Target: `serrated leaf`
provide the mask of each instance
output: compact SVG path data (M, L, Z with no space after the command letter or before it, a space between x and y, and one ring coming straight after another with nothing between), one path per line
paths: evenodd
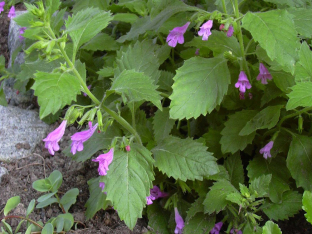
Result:
M203 197L199 197L196 201L192 203L190 208L188 209L187 214L185 221L188 222L198 213L200 212L204 212L204 207L203 202L205 198Z
M295 86L295 77L289 73L288 72L280 71L271 71L271 74L273 78L273 80L276 85L279 89L285 93L289 93L290 91L290 86L291 88L294 84Z
M282 194L289 189L288 181L290 177L290 174L286 166L286 162L284 158L278 156L273 158L270 163L262 157L257 157L252 160L249 164L247 168L248 172L248 177L252 180L263 175L267 175L271 174L272 176L271 182L269 186L269 196L271 200L275 203L279 203L282 198ZM274 151L274 145L273 148Z
M110 77L114 76L114 68L110 67L105 67L103 68L99 71L96 73L105 78L106 77Z
M291 110L296 108L300 106L303 107L308 107L312 106L312 95L311 91L312 87L312 82L304 82L302 83L298 83L292 87L291 88L292 91L288 94L289 99L286 106L286 110Z
M78 12L71 17L68 17L66 24L66 33L69 33L74 45L74 54L76 53L79 47L90 40L99 33L102 29L106 28L109 23L112 19L110 12L106 12L98 9L99 8L85 8Z
M263 227L263 231L262 234L282 234L282 233L278 225L271 221L267 221Z
M54 114L60 109L67 105L71 104L72 100L76 100L76 95L80 93L80 84L77 78L73 76L68 73L54 73L37 72L35 75L35 82L32 87L35 91L35 95L38 96L38 102L40 106L40 117L41 119L51 113Z
M312 59L312 53L310 49L310 48L306 42L301 43L301 47L299 53L299 60L296 64L295 69L295 76L296 82L303 82L312 81L312 65L311 67Z
M75 13L79 11L83 10L87 8L93 7L98 8L102 10L107 10L108 6L109 6L110 0L75 0L75 3L73 7L73 12Z
M255 41L258 41L261 47L265 49L268 55L272 60L276 60L281 66L289 68L292 74L294 73L295 63L297 59L297 51L300 45L299 40L291 14L284 10L271 10L271 11L260 13L254 13L248 12L244 17L242 21L243 27L249 31L252 35Z
M209 151L213 153L216 158L220 159L223 155L221 151L221 147L220 142L219 144L221 138L221 134L219 130L216 130L209 128L208 132L203 135L202 137L204 138L206 142L206 146L208 147Z
M165 107L167 108L163 108L163 111L158 110L155 114L154 118L153 119L153 127L155 140L158 142L167 137L171 131L175 123L175 120L170 119L169 116L169 108Z
M150 40L145 40L143 41L137 41L133 46L129 46L126 51L122 52L116 61L117 63L117 67L114 72L116 77L120 76L121 73L125 70L134 70L137 72L142 72L152 80L153 84L157 84L158 80L160 76L160 72L158 69L160 65L158 57L158 53L159 47Z
M303 1L301 0L266 0L264 1L269 2L279 5L286 5L292 7L300 7L304 6Z
M243 199L244 199L240 193L231 193L226 196L226 200L238 205L241 206L243 205Z
M290 8L286 10L295 17L293 19L297 32L302 35L309 38L312 36L312 9L294 8ZM293 0L289 0L291 1Z
M4 216L8 216L6 215L17 206L20 202L20 198L19 196L15 196L10 198L9 197L8 201L7 201L3 211L4 212Z
M283 107L283 105L279 105L275 106L269 106L263 109L250 120L248 121L244 127L239 133L240 136L243 136L248 135L259 129L266 129L266 128L270 129L276 125L279 119L280 115L280 111Z
M227 180L229 181L230 179L228 171L227 171L223 165L218 165L219 172L217 174L206 176L205 179L209 180L213 180L217 181L222 180Z
M238 152L237 154L231 155L230 156L226 158L224 165L229 174L231 184L235 186L238 190L239 186L239 183L243 184L244 182L244 171L240 154Z
M268 175L263 175L252 180L249 186L250 192L259 195L256 197L262 197L268 194L269 190L269 185L271 181L272 175L270 174Z
M114 207L118 212L120 219L123 220L130 229L134 227L138 218L142 217L142 213L143 209L146 205L146 197L150 195L150 190L152 187L152 181L154 180L153 171L153 159L150 152L142 146L133 143L129 152L115 150L113 162L110 165L107 175L104 177L105 183L105 190L107 193L107 199L111 201Z
M168 226L168 221L170 217L170 213L164 209L159 205L159 203L154 201L152 205L147 206L148 226L150 226L156 232L163 234L170 234L170 232L167 226Z
M201 115L205 115L212 112L216 106L220 104L224 96L227 92L230 81L230 74L227 65L227 61L222 58L207 58L195 57L185 61L184 65L178 69L175 78L174 76L173 92L171 96L170 113L171 118L176 119L180 119L187 118L185 119L195 118L195 119Z
M132 23L131 24L135 22L138 18L139 17L135 14L131 13L117 13L113 15L113 20L115 21L119 21L128 23Z
M119 48L118 44L112 37L105 33L99 33L89 41L82 46L81 49L89 50L94 51L98 51L96 50L102 51L106 50L107 51L111 51L116 50Z
M150 101L161 110L162 109L161 102L160 103L161 97L158 91L156 91L157 86L153 84L152 80L142 72L137 72L133 70L124 70L119 76L115 78L112 84L111 89L117 93L122 95L123 101L124 103L133 102L144 100L146 101Z
M88 181L90 195L85 205L86 209L87 207L85 214L87 219L91 219L95 214L95 213L101 209L106 209L109 203L106 199L106 194L102 192L102 190L99 186L99 181L101 177L97 177L99 178L93 178Z
M172 87L174 74L170 72L161 70L160 72L160 76L157 85L159 85L158 89L161 90L166 91L171 93L172 91Z
M156 162L155 164L159 170L176 179L179 179L183 181L190 180L196 180L194 179L202 180L204 176L207 176L215 174L219 172L219 170L215 159L210 152L207 152L207 148L201 144L189 138L185 139L181 139L173 136L169 136L163 140L152 150Z
M228 194L238 192L236 189L229 181L225 180L220 180L222 181L215 182L208 193L203 203L205 209L205 213L209 213L210 214L214 212L218 213L225 208L226 205L230 203L226 199L226 198Z
M230 114L228 121L224 124L225 126L221 133L222 136L220 141L222 153L231 153L233 154L239 150L244 150L246 146L252 142L255 135L255 131L249 135L244 136L240 136L239 133L250 119L252 119L257 113L257 111L251 110L244 110L231 115Z
M260 107L262 108L264 105L277 98L278 97L283 95L283 92L272 82L270 82L270 83L266 85L266 87L264 91L264 93L261 99L261 103Z
M278 220L284 220L294 216L294 214L298 213L301 209L302 203L301 201L303 196L296 191L288 191L282 194L282 202L278 203L265 202L260 208L269 218L269 219Z
M310 137L298 135L294 135L289 150L287 157L287 166L292 176L295 180L298 187L302 187L306 190L312 190L312 183L311 185L312 177L312 163L311 165L312 157L312 138Z
M184 228L183 231L184 234L195 234L193 233L200 234L206 234L214 227L215 223L215 216L210 216L201 212L199 213L198 213L191 219L186 223Z
M76 188L74 188L70 190L65 193L62 197L60 201L60 204L62 204L64 208L64 209L67 213L68 211L71 206L72 205L76 203L76 199L79 193L79 190Z
M304 191L303 197L302 200L303 205L302 208L306 213L305 212L305 216L308 222L310 222L312 225L312 193L309 191Z
M35 207L35 199L32 199L28 206L26 213L26 216L27 218L29 214L32 213Z
M46 0L45 3L46 10L46 14L50 16L48 17L51 17L53 13L57 11L59 8L59 7L61 4L60 0Z

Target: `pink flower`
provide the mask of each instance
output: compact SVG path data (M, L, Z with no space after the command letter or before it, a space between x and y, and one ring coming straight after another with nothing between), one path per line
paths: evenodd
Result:
M248 80L247 76L244 71L241 71L239 75L239 77L237 83L235 85L236 88L239 88L239 91L243 93L247 92L246 91L246 89L250 89L252 87Z
M245 98L245 93L244 92L240 92L239 95L240 100L244 100Z
M15 8L13 5L10 9L9 14L8 12L8 16L11 20L12 19L16 16L15 12Z
M223 223L221 222L217 222L219 223L216 223L214 227L210 232L212 234L219 234L220 231L223 225Z
M223 24L222 23L219 27L219 30L223 31L222 30L224 29L225 25Z
M187 22L186 24L181 27L176 27L172 30L170 32L167 37L166 42L168 42L168 45L172 47L176 47L177 43L182 44L184 43L184 34L186 31L190 23L191 22Z
M231 37L233 34L234 33L234 29L232 25L230 25L227 32L227 37Z
M114 148L111 148L107 153L99 155L97 158L92 160L94 162L99 162L99 167L98 169L99 175L104 176L106 175L108 170L109 170L108 166L110 165L113 160Z
M257 80L261 80L261 83L264 84L268 84L267 79L272 80L272 77L270 73L266 67L261 63L259 65L259 70L260 72L258 76L257 75Z
M86 98L87 96L87 94L83 92L83 94ZM90 84L89 86L86 87L90 90L91 86Z
M5 1L1 1L3 2L0 2L0 14L3 10L4 12Z
M175 217L176 227L174 233L177 234L181 234L183 233L184 223L183 219L180 215L177 208L175 207L174 209L175 213Z
M75 133L72 137L71 135L72 144L71 145L71 150L72 154L76 154L77 151L82 151L83 149L83 142L87 141L93 134L96 129L98 125L98 123L92 127L92 123L90 120L89 124L89 128L91 129L84 131Z
M230 234L243 234L241 230L235 229L231 229Z
M103 191L105 187L105 183L103 182L99 182L99 186L102 190ZM106 194L107 194L107 192L103 192Z
M19 38L21 40L23 40L25 38L22 36L27 28L25 27L21 27L19 30L19 35L20 33Z
M54 151L58 151L60 148L58 144L58 143L63 136L64 135L67 122L67 120L63 120L60 126L50 133L48 135L43 141L45 141L45 148L47 148L50 154L53 155L54 155Z
M168 193L164 192L162 192L158 186L153 186L153 187L150 191L151 195L156 199L168 196Z
M131 145L127 145L125 148L128 153L131 149L130 146Z
M269 143L265 145L261 150L260 148L260 154L263 154L263 156L266 160L268 158L266 157L271 157L270 150L272 149L274 142L275 141L270 141Z
M198 35L200 36L204 36L202 38L203 41L208 40L208 38L211 34L211 31L210 31L213 25L213 20L209 20L201 26L199 32L198 30Z
M153 200L155 200L155 196L154 198L151 194L150 196L146 197L147 205L149 205L153 204Z

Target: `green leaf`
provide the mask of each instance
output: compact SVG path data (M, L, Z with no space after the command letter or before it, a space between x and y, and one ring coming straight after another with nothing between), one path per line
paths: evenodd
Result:
M239 133L240 136L250 135L250 134L259 129L263 129L267 128L270 129L274 127L277 123L279 119L280 115L280 111L283 107L283 105L278 105L276 106L269 106L263 109L250 120L249 120L245 126Z
M50 191L52 192L56 192L59 188L61 185L63 181L63 178L61 172L57 170L54 170L49 176L47 179L50 181L51 187Z
M40 117L41 119L51 113L54 114L60 109L67 105L71 104L72 100L76 100L76 95L80 93L80 84L77 78L73 76L68 73L55 73L37 72L35 75L35 82L32 87L35 91L35 95L38 96L38 102L40 106Z
M221 180L214 183L207 195L203 203L205 209L205 213L207 213L211 214L214 212L218 213L225 208L225 206L230 203L229 202L226 198L228 194L238 192L236 189L229 181L225 180Z
M248 12L242 20L243 26L246 29L251 33L255 41L258 41L261 47L265 49L268 55L272 60L276 60L281 66L289 68L292 74L294 73L295 63L297 59L297 51L300 45L299 40L291 14L284 10L273 10L268 12L258 13L254 13Z
M170 232L167 226L168 226L168 221L170 217L170 213L166 210L161 207L158 202L154 201L152 205L147 206L148 226L150 226L156 232L164 234L170 234Z
M264 1L269 2L279 5L286 5L292 7L302 7L304 5L302 0L266 0Z
M308 222L310 222L312 225L312 193L309 191L304 191L303 197L302 200L303 207L302 207L305 212L305 216Z
M191 219L186 223L184 228L183 231L184 234L195 234L193 233L200 234L206 234L214 227L215 223L215 216L210 216L201 212L202 213L198 213Z
M163 108L163 111L158 110L155 115L153 119L153 127L155 140L158 142L167 137L171 131L175 123L175 120L170 119L169 116L169 108L165 107L167 108Z
M269 191L269 185L271 181L272 175L263 175L261 176L256 178L251 181L249 188L250 192L259 195L256 197L262 197L267 195Z
M147 4L146 1L136 0L128 0L126 1L119 1L118 5L129 9L130 11L135 12L142 16L146 15L148 12L146 4Z
M17 206L20 202L20 197L18 196L14 196L16 197L12 197L9 199L8 200L4 208L3 213L4 211L4 216L8 216L6 215Z
M226 200L232 202L230 203L234 203L240 206L244 205L243 204L243 199L244 199L242 195L240 193L236 193L235 191L235 193L231 193L226 196Z
M99 71L96 73L105 78L106 77L110 77L114 76L114 68L110 67L105 67L103 68Z
M116 50L119 48L118 44L112 37L105 33L99 33L89 41L82 46L81 49L89 50L94 51L100 50L101 51L105 51L103 50L109 51Z
M303 107L308 107L312 106L312 95L311 91L312 87L312 82L304 82L302 83L298 83L292 87L291 86L292 91L288 94L289 99L286 106L286 110L291 110L296 108L300 106Z
M53 229L54 229L52 224L51 223L47 223L43 228L41 232L41 234L53 234Z
M37 199L38 202L42 202L53 196L53 195L57 193L55 192L51 193L45 194L41 196Z
M228 89L228 85L230 84L230 74L227 65L226 60L222 58L207 58L195 57L185 61L184 65L178 69L175 78L174 76L173 92L171 96L170 113L171 118L176 119L182 119L184 118L189 119L193 117L197 119L201 114L205 115L212 112L221 102Z
M30 213L32 213L35 207L35 199L32 199L28 206L26 213L26 217L28 217Z
M99 178L93 178L88 181L89 189L90 196L85 205L86 209L87 207L85 214L87 219L91 219L95 214L95 213L101 209L106 209L109 203L106 199L106 194L103 193L101 188L99 186L99 181L101 177L97 177Z
M267 221L263 227L263 231L262 234L282 234L282 233L278 225L271 221Z
M234 12L233 5L231 1L225 1L225 5L227 13L228 14L233 14ZM216 5L218 10L222 12L223 12L223 8L224 10L222 0L215 0L214 3L214 5ZM242 0L238 0L238 4L239 4L244 1Z
M248 177L253 180L263 175L272 175L271 183L269 185L269 194L270 200L276 203L281 202L282 198L282 194L286 191L290 189L288 184L290 183L288 181L291 176L286 166L286 162L284 158L278 156L271 159L270 163L262 157L257 157L252 160L249 164L247 168L248 172ZM274 151L274 145L272 149Z
M301 209L302 203L301 201L303 196L296 191L286 191L282 196L282 202L278 203L265 202L260 208L269 218L269 219L278 220L284 220L294 216L294 214L298 213Z
M206 141L206 145L208 148L210 150L208 151L213 153L214 157L218 158L218 159L223 157L223 155L221 151L221 147L220 142L219 144L221 138L221 134L219 130L215 130L210 128L207 133L206 133L202 136L205 140Z
M54 197L52 198L48 198L50 199L44 200L44 201L37 204L36 206L37 210L38 208L42 208L50 205L54 203L58 203L58 200Z
M56 223L56 228L57 230L55 231L60 232L63 230L64 226L64 219L62 218L57 218L57 221L55 221Z
M76 188L74 188L66 192L63 196L60 201L60 204L62 204L64 208L64 209L67 213L68 211L71 206L72 205L76 203L76 199L79 193L79 190Z
M273 78L273 80L276 85L279 89L285 93L289 93L290 91L290 86L291 88L294 84L295 86L295 80L294 76L287 72L281 71L272 71L270 72Z
M36 190L40 192L48 192L50 190L51 186L50 181L47 179L39 179L41 180L34 181L32 185L32 187Z
M112 19L110 12L106 12L98 9L99 8L85 8L78 12L71 17L68 17L66 24L66 29L65 33L69 33L74 45L74 55L80 46L89 41L95 36L103 29L106 28L109 23Z
M214 175L219 172L219 170L215 159L210 152L207 152L207 148L201 144L189 138L185 139L181 139L173 136L169 136L163 140L152 150L156 162L155 164L159 170L165 173L170 177L184 181L189 180L196 180L194 179L202 180L204 176Z
M56 217L55 221L57 224L58 220L63 219L64 221L64 228L63 226L64 231L68 232L72 227L74 223L74 219L72 214L68 213L64 214L61 214Z
M1 221L4 226L6 230L9 234L13 234L13 232L11 226L7 223L6 223L4 219ZM3 231L2 227L1 228ZM5 234L7 234L6 232Z
M306 190L312 190L312 183L311 185L312 177L312 163L311 165L312 157L312 138L306 136L294 135L289 150L286 162L287 162L287 166L293 178L295 179L297 187L302 187Z
M301 43L301 47L299 53L299 60L296 64L295 71L295 76L296 82L301 82L312 81L312 65L311 67L312 59L312 53L310 50L310 48L306 42Z
M53 16L51 15L58 10L60 5L61 5L61 4L60 0L46 0L45 3L46 8L45 11L46 9L46 13L49 17Z
M150 101L161 110L162 109L161 102L160 103L161 97L158 91L156 91L157 86L153 84L152 80L142 72L137 72L133 70L124 70L119 76L115 78L112 84L111 89L117 93L122 95L123 101L124 103L131 102L142 101L140 100Z
M158 82L159 88L157 89L172 93L172 87L174 74L170 72L166 71L159 71L161 72L160 75Z
M203 197L199 197L196 201L192 203L190 208L188 209L187 214L185 221L188 222L198 213L200 212L204 212L204 207L203 203L205 198Z
M231 184L237 188L238 190L239 186L239 183L244 184L244 171L240 154L238 153L236 154L230 155L230 156L226 158L224 165L229 174Z
M128 23L132 23L131 24L135 22L138 18L139 17L135 14L131 13L117 13L113 15L113 20L115 21L119 21Z
M233 154L239 150L244 150L248 144L252 143L254 137L256 133L257 132L254 132L248 135L244 136L240 136L239 134L241 130L242 130L249 120L251 120L257 113L257 111L251 110L244 110L231 115L230 114L228 121L224 124L225 126L221 133L222 136L220 141L222 153L231 153Z
M75 0L73 8L73 12L75 13L90 7L98 8L102 10L107 10L108 6L109 6L110 0Z
M312 9L294 8L290 8L286 10L295 17L293 17L293 19L297 32L302 35L309 38L312 36ZM293 1L291 0L290 0L291 2Z
M152 80L153 84L157 84L158 80L160 76L160 72L158 69L160 65L158 57L159 47L150 40L144 40L143 42L137 41L133 46L129 46L126 51L120 53L120 55L116 61L117 63L117 67L114 72L116 77L120 76L121 73L125 70L134 70L137 72L142 72Z
M0 87L0 105L3 106L7 106L8 104L6 100L6 99L3 87L4 86L4 82L3 81Z
M113 162L110 165L107 175L104 177L105 183L105 190L107 193L107 199L111 201L114 207L118 212L120 219L125 221L126 225L131 229L134 227L138 218L142 217L142 213L143 209L146 205L146 197L150 195L150 190L152 187L152 181L154 180L153 171L153 159L150 152L142 146L133 143L129 152L115 150Z

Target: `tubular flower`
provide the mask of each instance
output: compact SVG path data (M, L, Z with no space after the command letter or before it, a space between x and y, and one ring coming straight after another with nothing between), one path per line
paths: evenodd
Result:
M245 98L245 93L241 92L240 91L239 96L240 100L244 100Z
M19 39L22 40L25 38L22 36L27 28L25 27L21 27L19 30Z
M234 33L234 29L232 25L230 25L227 32L227 37L231 37L233 34Z
M168 45L172 47L176 47L177 43L182 44L184 43L184 34L186 31L190 23L191 22L187 22L186 24L181 27L176 27L172 30L170 32L167 37L166 41L168 44Z
M161 191L158 186L154 186L150 191L150 196L146 197L147 203L147 205L149 205L153 203L152 201L157 199L160 198L168 196L168 194L164 192Z
M175 213L175 217L176 227L174 233L177 234L181 234L183 233L184 223L183 219L180 215L177 208L175 207L174 209Z
M67 122L67 120L63 120L63 121L60 126L50 133L48 135L43 141L45 142L45 148L47 148L50 154L53 155L54 155L54 151L58 151L60 148L58 144L58 143L63 136L64 135Z
M201 26L199 32L198 30L198 35L203 37L202 38L203 41L208 40L208 38L211 34L211 31L210 31L213 25L213 20L209 20Z
M98 169L99 175L103 176L106 175L108 170L109 170L108 166L110 165L113 160L114 148L111 148L107 153L99 155L97 158L92 160L94 162L99 162L99 166Z
M15 12L15 8L16 7L12 6L9 11L8 16L11 20L12 19L16 16Z
M72 136L71 137L72 142L71 147L71 152L72 154L76 154L77 151L82 151L83 149L83 142L87 141L93 134L95 131L98 125L99 124L97 124L92 127L92 123L90 120L89 124L89 128L91 129L88 130L76 133Z
M239 88L239 91L243 93L247 92L246 91L246 89L250 89L252 87L247 77L247 76L244 71L241 71L239 75L239 77L237 83L235 85L236 88Z
M0 14L3 10L4 12L5 1L1 1L3 2L0 2Z
M223 225L223 222L219 222L217 223L216 223L214 227L210 232L212 234L219 234L220 231Z
M126 145L128 146L125 146L126 151L129 152L131 149L130 145Z
M261 63L259 65L259 70L260 72L258 76L257 75L257 80L261 80L261 83L264 84L268 84L267 80L272 80L272 76L266 67Z
M269 143L265 145L261 150L260 148L260 154L263 154L263 156L266 160L268 158L266 157L271 157L270 150L272 149L274 142L275 141L270 141Z
M150 196L146 197L147 205L150 205L154 203L151 201L155 200L155 196L154 198L151 194Z
M105 183L103 182L99 182L99 186L102 190L103 191L105 187ZM104 192L104 194L107 194L107 192Z

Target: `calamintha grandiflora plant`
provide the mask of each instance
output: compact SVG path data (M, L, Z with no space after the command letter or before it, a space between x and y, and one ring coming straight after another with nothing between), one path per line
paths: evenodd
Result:
M31 86L39 101L41 118L47 121L63 120L60 126L44 139L47 148L52 155L60 149L58 143L62 137L66 126L77 123L81 126L88 122L89 128L73 135L71 146L63 151L74 160L81 161L91 159L99 165L99 177L90 180L90 198L86 204L86 215L89 219L99 210L111 205L118 211L118 215L132 230L145 207L150 226L160 233L208 233L282 233L273 221L267 221L262 228L259 224L261 220L284 220L298 212L302 206L302 189L311 191L312 167L312 130L311 125L312 55L310 49L312 26L306 22L311 20L312 8L310 1L254 1L250 0L182 1L177 0L113 1L73 1L47 0L26 5L28 12L13 19L23 28L22 35L25 41L25 62L19 69L13 68L6 70L2 67L3 79L9 75L17 78L16 87L22 91ZM65 117L59 115L64 107L67 111ZM94 156L100 150L100 156Z

